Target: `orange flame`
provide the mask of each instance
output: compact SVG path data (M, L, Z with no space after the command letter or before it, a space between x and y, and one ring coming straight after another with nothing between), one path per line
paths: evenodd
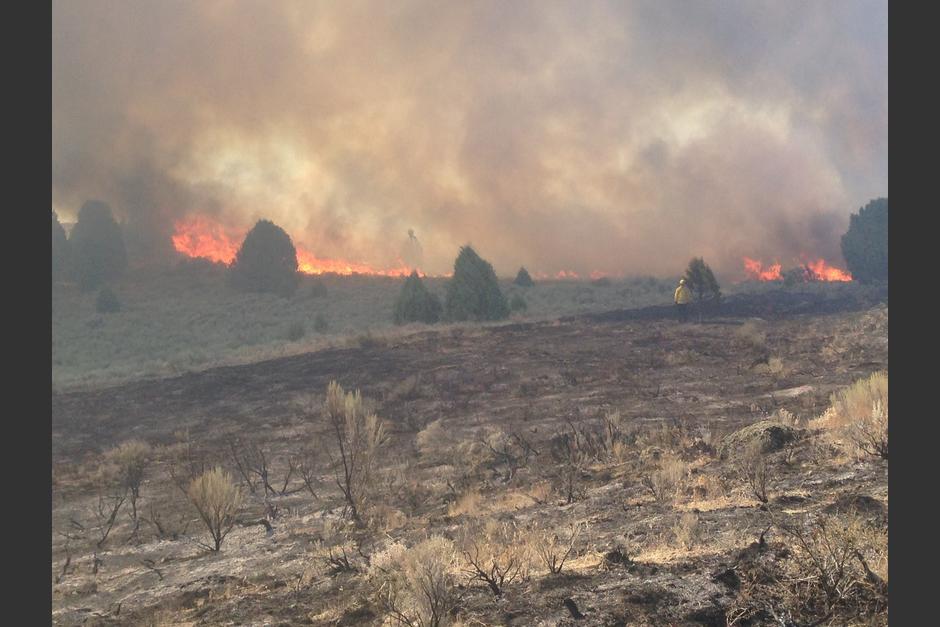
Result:
M297 245L298 271L308 274L314 274L333 273L341 275L362 274L385 276L407 276L413 271L399 259L400 266L396 268L384 269L375 269L367 264L329 259L320 259L302 247ZM425 275L419 271L419 275Z
M810 261L805 264L808 269L812 272L815 279L825 281L834 281L845 282L853 280L852 275L848 272L828 264L821 258L814 261Z
M803 281L837 281L844 282L853 280L850 273L827 263L824 259L820 258L800 264L803 269ZM761 281L774 281L783 279L781 263L774 263L765 269L761 261L743 257L744 268L749 279Z
M762 262L747 257L743 257L745 271L751 279L762 281L767 281L780 280L783 278L781 272L782 265L776 262L764 270Z
M204 216L192 216L176 223L172 240L175 250L190 257L199 257L222 263L229 264L234 260L245 232L237 234L227 230L220 224ZM320 259L300 245L295 245L298 262L298 271L308 274L336 273L341 275L362 274L385 276L407 276L413 270L400 260L398 267L386 269L377 269L367 264L331 259Z
M206 258L214 262L229 263L235 258L238 248L237 242L239 238L230 236L220 224L201 216L193 216L184 221L178 221L175 226L175 232L172 238L173 245L177 251L190 257Z

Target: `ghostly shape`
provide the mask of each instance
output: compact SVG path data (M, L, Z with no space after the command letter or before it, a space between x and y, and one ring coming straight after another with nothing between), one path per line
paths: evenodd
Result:
M408 267L414 269L420 269L423 264L423 250L421 245L415 234L413 229L408 229L408 239L404 247L402 254L402 258Z

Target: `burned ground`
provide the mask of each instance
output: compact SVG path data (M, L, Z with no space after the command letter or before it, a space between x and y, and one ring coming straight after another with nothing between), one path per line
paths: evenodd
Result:
M786 553L785 521L808 513L850 510L870 518L887 517L887 461L851 457L811 421L825 411L831 393L888 365L886 291L831 300L820 291L818 297L767 293L734 298L698 323L677 324L669 308L651 308L482 328L446 329L268 361L110 387L53 394L53 619L56 624L368 624L381 622L379 609L365 595L361 573L330 571L319 558L327 534L340 521L343 507L325 459L317 499L301 489L295 475L281 495L249 494L237 526L219 553L208 554L191 541L201 534L189 505L170 477L172 458L189 445L204 459L232 467L231 445L253 443L266 452L277 489L287 473L287 460L304 444L326 437L317 409L330 380L361 391L391 428L392 443L382 465L388 496L374 510L382 515L351 565L363 570L368 555L392 539L409 543L430 533L453 537L459 529L484 519L559 528L577 521L585 526L562 573L545 575L535 569L495 597L483 587L461 581L460 620L476 624L776 624L770 611L746 600L757 595L754 565ZM90 513L97 499L93 468L102 451L133 437L158 447L140 494L142 510L178 524L174 534L147 523L131 541L131 523L123 511L109 539L97 547ZM631 433L630 445L603 464L594 459L577 468L578 493L570 500L551 488L551 442L572 429L600 424L614 412ZM784 445L766 453L771 477L767 504L752 496L719 453L722 437L761 420L783 423L796 435ZM477 440L492 427L523 435L534 453L509 474L498 468L463 486L453 477L459 443ZM685 468L682 488L668 500L655 499L643 480L661 459L680 458ZM441 441L416 445L416 437L438 420ZM274 533L253 521L268 519Z

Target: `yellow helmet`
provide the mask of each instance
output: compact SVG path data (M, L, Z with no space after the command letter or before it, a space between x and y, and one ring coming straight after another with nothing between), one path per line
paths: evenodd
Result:
M687 281L683 278L681 278L679 282L680 285L684 285L686 282Z

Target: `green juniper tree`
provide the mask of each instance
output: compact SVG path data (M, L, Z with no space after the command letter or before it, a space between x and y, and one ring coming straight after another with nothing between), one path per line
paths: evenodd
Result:
M438 322L441 316L442 308L439 298L428 290L417 271L413 271L403 284L395 305L394 320L396 324L403 324L407 322L422 322L430 324Z
M259 292L271 292L287 296L293 294L297 287L298 283L296 250L289 236L282 228L267 220L259 220L245 238L229 271L229 279L233 286L244 291Z
M525 267L521 267L518 272L516 278L514 279L514 283L519 286L524 287L530 287L534 285L534 282L531 276Z
M80 209L77 222L73 228L69 240L71 274L85 292L95 289L100 285L121 275L127 267L127 254L120 225L114 219L110 206L102 201L93 200L85 203Z
M692 292L696 300L699 318L701 318L703 304L717 304L721 299L720 287L710 267L704 261L702 257L690 259L685 275L686 284Z
M483 259L469 246L463 246L454 263L454 274L447 287L445 306L445 312L448 319L456 321L473 320L498 320L509 316L509 307L505 296L500 289L495 272L491 264Z
M841 239L841 251L854 280L868 282L886 280L888 276L888 198L878 198L871 201L856 214L851 215L849 228Z

